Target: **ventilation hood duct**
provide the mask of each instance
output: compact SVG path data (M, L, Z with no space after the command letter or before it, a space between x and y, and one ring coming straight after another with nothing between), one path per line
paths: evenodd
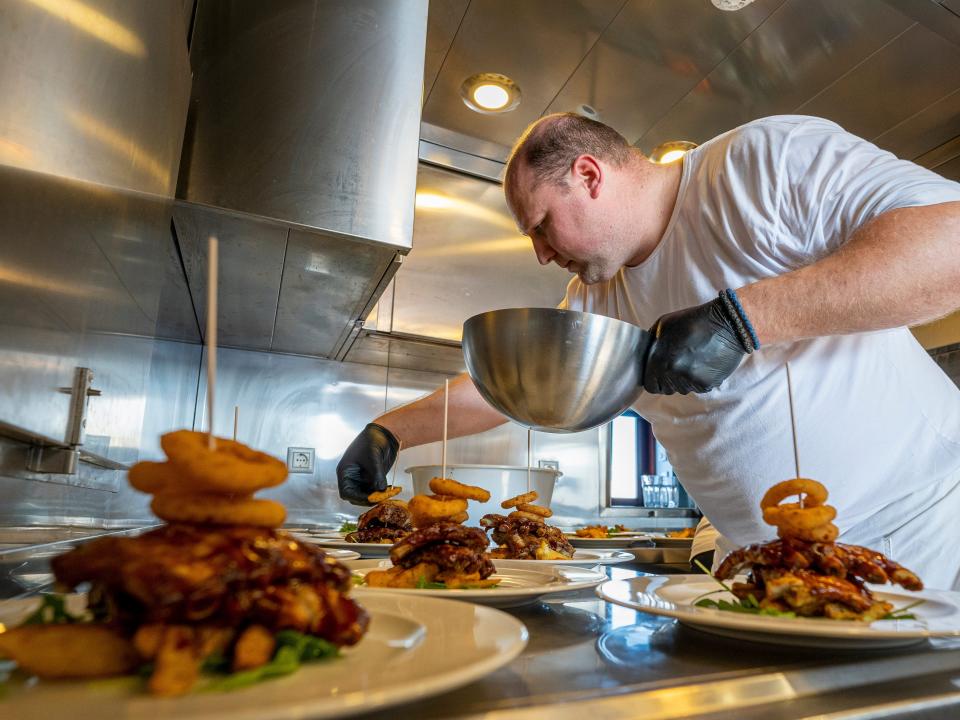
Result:
M369 311L411 247L428 0L288 0L278 3L255 0L199 0L190 53L194 76L190 112L173 221L201 327L205 327L206 239L213 234L220 241L220 342L226 346L340 358Z

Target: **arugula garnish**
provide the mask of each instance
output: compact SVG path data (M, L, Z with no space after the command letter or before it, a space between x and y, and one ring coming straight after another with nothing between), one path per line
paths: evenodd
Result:
M357 531L358 527L356 522L350 521L344 521L340 527L339 532L345 533L349 533Z
M337 646L323 639L290 630L282 630L275 635L277 646L271 661L254 669L233 673L223 678L214 680L207 684L203 689L214 691L230 691L250 686L261 681L290 674L298 670L302 663L337 657L340 653ZM204 664L204 670L219 670L225 663L221 659L218 667L218 659L211 657Z
M90 618L88 614L76 615L69 613L66 607L66 597L59 594L43 594L41 601L41 605L25 619L23 625L64 624L68 624L89 622Z
M416 586L417 589L440 589L444 590L451 589L441 582L428 582L425 578L421 577ZM492 589L497 586L464 585L456 589L482 589L487 590Z

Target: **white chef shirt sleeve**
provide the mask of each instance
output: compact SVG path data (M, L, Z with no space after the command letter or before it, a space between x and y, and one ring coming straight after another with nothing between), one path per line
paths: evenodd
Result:
M960 199L960 185L914 163L901 159L865 140L847 132L833 122L816 118L810 118L794 126L784 142L777 176L777 212L783 231L774 237L781 241L790 238L788 242L770 250L779 255L792 254L797 266L808 264L838 249L861 227L877 216L892 209L936 204Z

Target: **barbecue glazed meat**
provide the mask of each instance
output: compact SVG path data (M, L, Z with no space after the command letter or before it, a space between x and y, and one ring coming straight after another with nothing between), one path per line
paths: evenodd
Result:
M793 538L785 538L772 542L749 545L734 551L726 556L716 572L716 576L721 579L729 579L748 566L778 567L792 570L807 569L823 574L841 578L853 577L873 584L895 583L909 590L920 590L924 585L918 576L880 553L864 547L839 543L812 543Z
M411 532L413 527L410 513L405 502L394 500L387 500L376 505L359 517L357 531L348 534L345 539L349 542L393 544Z
M487 514L480 521L481 526L490 531L492 539L499 547L490 553L491 557L507 559L568 559L573 557L575 551L573 547L558 528L548 525L541 521L505 516L497 514Z
M485 552L488 546L488 539L481 530L449 522L440 522L415 531L399 542L391 549L390 558L396 567L409 569L421 564L435 565L438 569L438 578L472 575L476 574L481 579L486 579L495 572L494 566Z
M730 553L723 561L715 574L719 579L731 579L745 569L749 569L748 581L732 583L732 591L741 601L751 597L760 607L792 612L805 617L823 616L834 619L871 621L884 617L894 608L891 604L876 599L864 583L884 584L890 581L910 590L922 590L923 583L915 574L879 553L863 547L838 543L816 543L788 537L776 541L746 546Z
M273 631L291 629L319 636L341 646L354 644L364 635L369 619L364 610L346 595L351 586L350 571L315 546L302 543L284 531L246 526L168 524L133 538L108 537L90 542L50 561L58 582L72 588L85 581L92 584L90 598L95 613L100 612L113 624L130 631L147 624L185 624L236 628L256 624Z

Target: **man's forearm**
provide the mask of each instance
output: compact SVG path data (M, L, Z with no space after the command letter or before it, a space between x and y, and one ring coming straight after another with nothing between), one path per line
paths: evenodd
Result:
M765 279L739 289L737 293L762 345L784 342L819 336L871 331L918 324L939 318L960 307L960 201L935 205L893 210L880 215L855 232L847 243L830 255L808 266L780 276Z
M389 430L401 441L403 449L443 439L444 391L442 387L430 395L388 412L373 421ZM450 381L449 387L450 393L448 405L448 439L481 432L506 422L507 418L488 405L479 394L468 375L463 374Z

